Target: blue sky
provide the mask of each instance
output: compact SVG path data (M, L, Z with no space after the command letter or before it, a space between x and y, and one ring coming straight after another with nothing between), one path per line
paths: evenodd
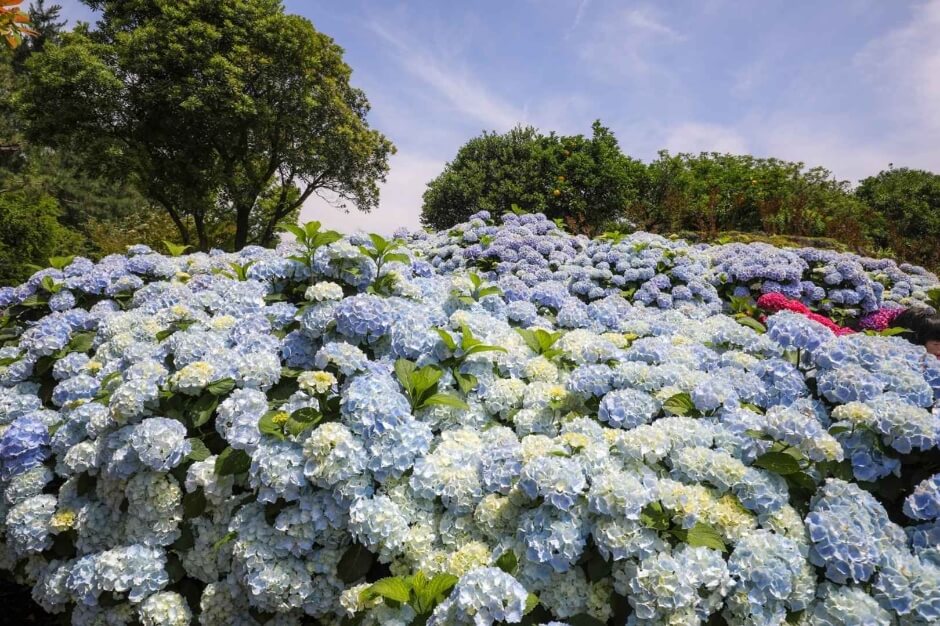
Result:
M378 209L370 214L344 214L317 198L304 207L303 217L346 231L362 228L387 234L399 226L417 226L423 188L466 140L484 130L505 131L519 122L566 134L589 133L591 121L598 118L613 129L625 153L649 161L659 150L732 152L784 158L827 167L840 177L854 181L892 164L940 171L940 35L940 1L814 0L701 0L644 2L588 0L515 0L464 2L421 2L286 0L287 10L305 16L344 47L355 85L365 90L372 104L370 123L391 138L398 148ZM75 0L58 0L69 19L94 19L88 9Z

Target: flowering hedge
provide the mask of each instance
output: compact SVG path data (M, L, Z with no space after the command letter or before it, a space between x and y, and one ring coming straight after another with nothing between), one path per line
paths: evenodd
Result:
M68 612L73 624L546 624L936 624L940 617L940 361L899 337L860 333L840 335L799 311L779 310L760 323L736 310L765 293L780 293L844 321L927 298L938 279L919 268L813 250L780 250L763 245L695 246L642 233L591 240L567 235L540 215L506 216L498 226L482 213L448 232L344 237L309 224L277 248L164 257L143 246L101 260L59 259L18 288L0 290L0 536L0 569L32 588L35 600L50 613Z

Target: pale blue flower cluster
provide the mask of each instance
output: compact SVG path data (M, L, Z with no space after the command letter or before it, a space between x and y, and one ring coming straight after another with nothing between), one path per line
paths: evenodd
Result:
M570 235L542 215L507 215L498 226L482 212L447 232L402 234L392 260L382 261L374 241L357 234L309 250L303 243L166 257L140 245L96 263L78 257L62 270L42 270L20 287L0 289L5 318L0 349L0 570L28 586L45 611L67 614L73 624L327 625L358 624L701 624L761 625L936 624L940 618L940 482L931 465L940 449L940 363L900 337L841 335L786 310L746 326L730 313L733 298L777 291L842 313L923 299L937 278L918 268L816 250L783 250L762 244L705 247L642 233L593 239Z

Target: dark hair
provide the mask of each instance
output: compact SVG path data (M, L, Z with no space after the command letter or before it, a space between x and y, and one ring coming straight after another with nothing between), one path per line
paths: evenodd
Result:
M940 341L940 314L932 314L928 309L921 307L909 308L895 318L891 325L908 329L913 332L902 335L913 343L924 345L929 341Z

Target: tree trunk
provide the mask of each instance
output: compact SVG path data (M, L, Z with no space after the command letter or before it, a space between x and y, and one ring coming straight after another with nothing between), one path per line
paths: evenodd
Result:
M234 241L234 250L239 251L247 245L250 226L250 221L251 205L247 206L236 206L236 229Z

